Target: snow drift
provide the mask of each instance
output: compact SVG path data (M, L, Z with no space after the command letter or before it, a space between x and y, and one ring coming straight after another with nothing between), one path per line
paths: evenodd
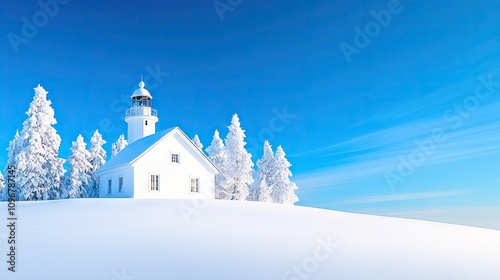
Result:
M388 280L392 279L449 280L500 280L500 231L413 220L346 213L302 207L253 202L222 201L108 199L77 199L71 200L32 202L19 202L17 206L17 232L16 273L9 272L5 260L0 267L0 279L51 279L114 279L118 280L189 279L289 279ZM0 252L7 260L7 227L2 226L0 232ZM6 214L8 206L3 202L0 207Z

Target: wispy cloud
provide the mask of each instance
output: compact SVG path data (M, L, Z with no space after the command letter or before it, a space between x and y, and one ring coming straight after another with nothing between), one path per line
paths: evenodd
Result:
M440 222L493 229L500 230L500 219L497 218L500 216L500 206L477 206L455 207L446 206L448 207L423 207L399 209L383 209L379 208L375 209L366 209L358 211L366 214L415 219Z
M332 204L363 204L370 203L389 202L394 201L413 200L424 199L439 198L459 196L469 194L472 192L465 190L458 190L456 191L446 191L424 192L417 193L395 194L389 195L369 196L358 198L346 200L334 203Z
M434 129L442 129L446 138L442 143L434 143L435 152L427 157L423 165L428 166L464 160L475 157L498 153L500 153L500 123L491 116L497 116L500 109L500 101L482 108L463 121L463 125L455 129L438 118L422 121L406 123L377 131L333 145L320 149L313 150L302 154L295 154L294 157L303 157L316 158L321 161L330 163L330 167L299 174L295 178L298 184L311 188L329 186L362 181L373 175L383 177L385 172L393 170L397 168L401 157L407 157L414 151L419 148L415 141L423 141L430 138Z

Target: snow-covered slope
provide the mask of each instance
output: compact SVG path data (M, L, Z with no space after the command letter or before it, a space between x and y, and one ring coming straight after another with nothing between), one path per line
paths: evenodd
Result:
M407 280L500 280L500 231L420 221L346 213L309 208L252 202L209 201L207 205L198 201L178 200L81 199L43 202L20 202L17 207L18 225L17 240L18 244L16 273L9 272L5 261L0 265L0 279L87 279L145 280L160 279L206 279L257 280L266 279ZM5 260L7 251L7 229L4 224L0 230L0 252ZM5 203L0 203L0 211L7 212Z

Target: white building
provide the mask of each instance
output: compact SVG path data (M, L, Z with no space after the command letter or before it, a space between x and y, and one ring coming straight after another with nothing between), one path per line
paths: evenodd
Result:
M132 106L127 110L125 120L128 124L128 137L129 145L99 169L96 174L99 178L99 197L104 198L132 198L203 198L214 199L214 178L218 170L202 151L198 149L180 128L176 127L168 129L155 133L155 125L158 120L157 111L152 108L152 95L144 88L145 84L141 81L138 88L131 96Z

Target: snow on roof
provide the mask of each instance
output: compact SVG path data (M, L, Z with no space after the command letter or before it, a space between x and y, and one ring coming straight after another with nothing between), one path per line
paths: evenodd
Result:
M125 164L129 164L145 152L161 139L168 134L178 127L173 127L168 129L158 132L154 134L140 139L136 141L129 145L121 151L114 157L113 157L101 167L98 171L107 170Z
M146 89L145 88L145 84L142 80L139 84L139 88L134 91L131 97L135 97L142 96L153 98L149 91Z

